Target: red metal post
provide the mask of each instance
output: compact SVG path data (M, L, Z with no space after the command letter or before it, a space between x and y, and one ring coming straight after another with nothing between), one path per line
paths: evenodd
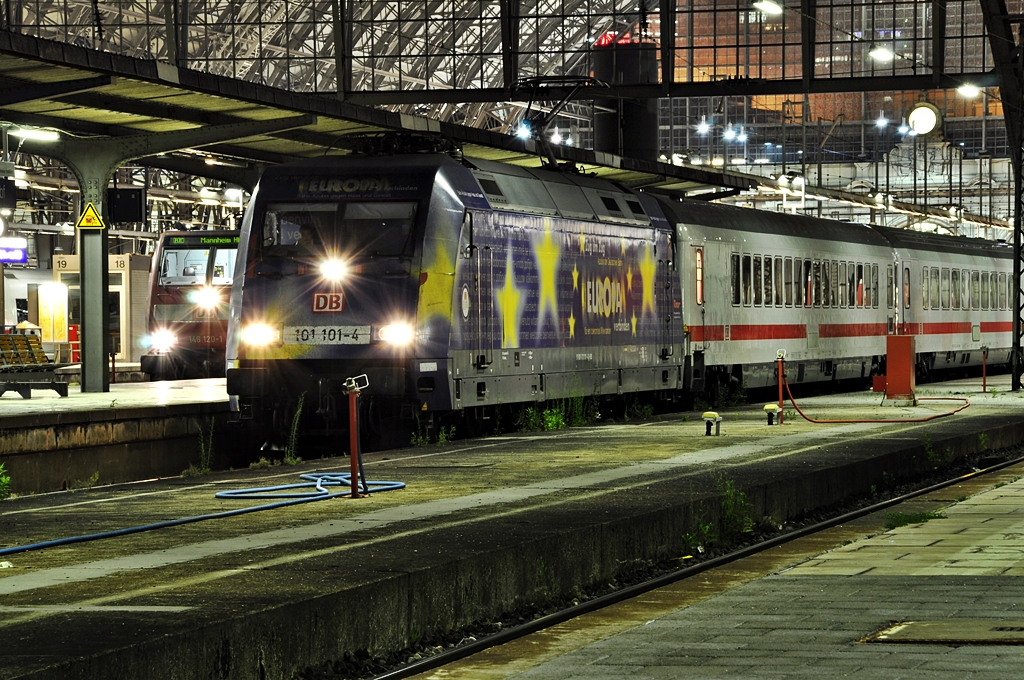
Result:
M357 401L360 391L354 389L348 391L349 403L350 445L350 464L351 498L359 498L363 497L359 492L358 457L358 438L359 440Z
M988 351L987 347L982 349L982 367L983 389L983 393L987 392L987 357Z
M778 417L778 421L780 425L784 424L784 413L783 390L783 369L784 359L780 358L777 358L777 371L778 393L778 406L779 410Z

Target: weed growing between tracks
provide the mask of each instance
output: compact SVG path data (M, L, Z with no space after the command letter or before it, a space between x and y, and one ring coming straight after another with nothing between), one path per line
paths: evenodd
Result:
M6 473L4 464L0 462L0 501L4 500L10 497L11 494L10 489L10 477Z
M574 589L572 593L553 596L545 601L528 604L490 620L477 622L445 633L420 637L405 649L374 656L366 650L347 652L340 658L306 668L293 676L293 680L334 680L368 678L442 653L515 626L521 625L599 597L730 553L877 503L884 497L894 498L979 469L977 465L982 458L990 463L993 453L986 452L933 471L914 480L895 485L889 482L879 489L815 511L782 524L767 516L754 524L750 516L750 506L744 494L720 476L716 485L722 495L722 503L732 503L733 527L749 527L733 541L719 540L705 514L703 506L698 503L695 530L685 535L687 549L701 544L705 549L697 555L686 554L652 563L642 563L606 582ZM901 516L911 519L896 526L942 518L943 513L908 513L890 512L885 515L887 531L890 516ZM1024 454L1024 445L999 452L1006 459Z

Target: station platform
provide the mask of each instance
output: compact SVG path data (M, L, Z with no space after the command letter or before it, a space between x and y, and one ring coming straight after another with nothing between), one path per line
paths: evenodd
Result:
M224 423L229 410L224 378L199 380L115 383L104 393L82 393L80 385L69 384L67 398L49 390L34 390L29 400L9 391L0 398L0 459L11 478L11 491L17 494L44 493L92 483L106 484L177 475L196 459L199 430L207 427L219 416Z
M1024 632L1024 543L1024 465L1018 465L944 489L728 565L448 665L443 670L412 676L419 679L519 678L533 680L648 678L737 678L824 677L885 678L962 678L998 680L1019 676ZM895 520L910 522L895 528Z
M341 497L95 541L0 556L0 634L9 643L0 647L0 678L212 677L265 679L294 678L310 669L331 669L352 652L383 658L426 641L445 640L475 626L525 615L660 563L681 562L702 525L721 531L729 511L722 499L743 492L751 522L785 523L831 505L872 495L962 457L984 455L1024 442L1024 400L1009 392L1007 377L990 380L991 393L980 395L980 381L958 381L920 389L921 394L969 396L972 406L956 415L924 423L840 423L817 425L791 418L785 426L767 426L760 406L722 410L721 437L706 437L700 414L676 414L655 419L544 433L507 434L469 442L366 454L366 470L372 480L402 480L408 487L359 499ZM23 496L0 503L0 548L266 504L267 500L220 500L215 491L297 482L299 473L348 470L348 459L335 458L192 478L95 487L69 493ZM880 407L878 395L866 392L801 400L804 411L823 418L917 418L953 409L956 402L927 402L916 408Z

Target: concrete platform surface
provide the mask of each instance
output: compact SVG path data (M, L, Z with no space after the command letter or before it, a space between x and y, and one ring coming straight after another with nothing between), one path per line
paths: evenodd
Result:
M857 494L867 494L954 458L1024 441L1024 400L1003 390L980 397L973 381L965 381L927 390L972 394L972 406L957 416L926 423L791 424L767 428L759 405L723 411L722 437L703 437L704 423L692 414L547 433L505 435L467 443L369 454L365 463L370 478L406 481L408 488L357 500L340 498L110 539L0 557L0 678L290 678L306 666L328 662L356 649L382 655L429 637L578 592L653 562L685 555L687 536L700 523L720 524L722 491L727 481L748 495L750 518L782 521ZM285 467L23 497L0 503L0 548L267 503L214 499L215 490L295 482L300 471L347 469L347 459L324 459ZM878 395L863 393L808 399L805 411L827 418L920 416L950 409L954 405L935 401L910 410L878 406Z
M52 418L61 415L65 417L77 413L94 411L109 412L119 409L163 407L207 403L228 403L224 378L194 380L118 383L110 385L110 392L82 393L80 385L69 385L67 397L59 397L55 392L47 390L34 391L31 399L24 399L15 393L9 392L0 397L0 428L5 427L5 420L18 416L48 416Z
M547 680L574 678L759 678L808 677L1005 679L1020 676L1024 621L1024 464L927 495L906 504L741 561L486 652L434 672L418 675L417 679L508 678ZM932 513L937 517L886 530L884 523L892 513Z

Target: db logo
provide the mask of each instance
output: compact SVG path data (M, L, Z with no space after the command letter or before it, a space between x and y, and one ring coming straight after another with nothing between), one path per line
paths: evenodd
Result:
M312 301L312 312L317 313L342 313L344 306L344 294L340 293L314 293Z

